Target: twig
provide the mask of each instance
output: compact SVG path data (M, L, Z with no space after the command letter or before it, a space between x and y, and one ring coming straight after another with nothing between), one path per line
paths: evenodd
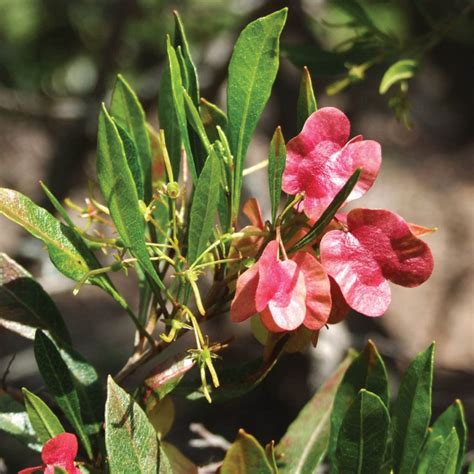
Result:
M212 448L218 448L226 451L231 447L231 443L221 436L213 433L206 429L204 425L200 423L191 423L189 429L191 431L199 436L199 438L190 440L188 444L192 447L201 449Z

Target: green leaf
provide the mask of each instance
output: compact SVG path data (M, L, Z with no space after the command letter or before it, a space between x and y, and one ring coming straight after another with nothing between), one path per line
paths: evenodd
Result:
M170 473L175 474L197 474L198 470L197 466L180 452L175 446L163 440L160 447L160 469L161 467L161 454L163 451L167 459L171 468Z
M220 474L251 474L255 473L262 474L273 474L273 470L267 459L264 448L258 442L254 437L248 434L242 429L240 429L236 439L227 452L220 470Z
M183 89L183 94L187 118L190 124L197 135L202 144L205 149L209 152L211 145L208 138L198 110L189 94Z
M119 235L124 243L151 279L162 290L164 287L150 259L145 243L145 222L138 205L138 197L131 173L128 167L124 149L116 126L103 105L99 118L97 174L100 187Z
M179 126L180 135L186 154L189 168L193 181L196 182L200 169L195 162L192 152L187 126L186 112L185 109L183 93L183 86L178 58L175 50L171 44L169 36L167 39L167 46L168 64L170 76L170 91L172 95L173 101L172 105L175 111L175 118ZM166 128L165 130L165 137L166 135ZM168 138L166 138L167 142L168 144Z
M418 456L426 437L431 415L431 401L433 374L434 352L434 342L430 347L416 357L408 368L401 381L397 400L395 404L395 414L393 424L393 467L397 474L412 473Z
M437 452L440 446L449 436L453 428L456 430L459 442L459 451L457 457L456 473L461 472L467 440L467 425L465 419L463 406L460 400L456 400L450 407L441 414L434 424L431 430L422 454L420 464L416 473L428 472L427 470L429 461L432 459L433 454Z
M271 141L270 146L268 162L268 178L271 207L272 223L275 223L279 205L280 203L281 191L282 175L285 167L286 159L286 151L285 140L280 127L277 127Z
M269 98L279 65L279 40L287 15L287 7L272 14L254 21L247 26L241 33L234 48L229 67L227 99L229 124L229 135L231 150L235 160L234 197L232 214L234 221L239 211L245 156L258 121Z
M415 74L418 68L418 61L411 59L403 59L396 62L389 67L385 72L380 83L379 90L379 94L385 94L395 83L412 78Z
M31 449L37 451L41 451L42 443L38 440L24 407L7 394L0 391L0 430L16 438Z
M36 395L24 388L22 389L25 405L30 423L41 445L50 439L65 431L61 423L57 417L46 404Z
M199 105L199 87L197 71L191 56L189 45L186 36L183 24L179 14L176 10L173 12L175 20L175 32L173 45L176 48L180 47L181 49L184 62L184 67L186 71L188 79L188 85L187 90L196 107Z
M47 330L57 341L70 343L70 336L60 313L55 304L39 283L34 280L31 274L4 253L0 253L0 325L30 339L34 339L34 333L37 328Z
M191 264L196 260L205 249L213 228L216 216L221 175L221 169L219 160L214 150L212 148L209 156L199 177L194 194L190 214L187 260Z
M389 399L389 393L387 375L386 369L384 363L373 342L369 340L365 348L354 360L346 372L336 394L331 415L331 425L328 455L332 465L336 466L336 448L338 444L338 438L343 421L351 405L359 395L361 389L365 389L370 392L378 396L386 407L388 407Z
M35 339L34 348L35 357L40 373L48 389L53 396L56 402L73 427L86 451L88 458L92 460L92 447L82 418L79 397L72 377L67 366L63 360L58 350L50 339L39 330L37 330Z
M427 472L431 474L456 474L458 454L460 447L459 439L455 428L452 429L447 439L442 444L429 465Z
M473 460L470 464L468 468L468 474L474 473L474 458Z
M284 455L282 465L279 472L283 474L300 474L313 473L324 457L328 446L330 430L330 414L337 389L347 369L355 357L355 353L350 353L339 366L330 378L326 381L312 398L305 406L290 426L276 448L277 458Z
M313 89L312 81L310 73L306 65L303 70L303 73L300 85L299 94L297 104L297 130L300 131L303 127L306 120L311 114L317 111L317 104Z
M228 122L226 114L216 105L210 102L203 98L200 98L200 113L201 119L207 134L211 142L213 142L219 139L219 135L216 128L218 126L225 130Z
M118 122L114 120L122 142L128 166L132 175L138 197L138 199L145 201L144 192L144 188L143 173L139 159L137 146L125 128L121 126Z
M340 430L337 445L336 457L338 469L340 473L362 474L367 473L378 473L383 462L386 449L390 421L388 411L380 397L362 388L345 415Z
M138 165L134 165L130 166L134 178L136 173L141 173L141 178L138 182L136 177L137 188L140 189L139 183L143 185L145 202L150 203L152 191L151 176L151 147L146 124L146 118L142 107L135 93L123 77L119 74L117 77L112 95L110 110L111 114L118 123L127 131L136 147L138 155ZM129 145L124 142L126 152ZM143 194L139 192L140 200Z
M174 104L172 82L169 63L165 64L161 78L159 93L158 111L159 115L160 128L164 130L167 148L169 155L175 181L178 181L181 159L181 133L178 119Z
M358 168L352 175L341 190L337 194L327 208L316 222L308 233L292 247L291 252L297 251L309 243L321 234L334 217L338 210L344 203L357 183L362 170L361 168Z
M109 375L105 415L105 440L110 472L115 473L156 473L157 468L158 444L154 428L149 422L146 415L133 398L115 383Z
M18 192L0 187L0 213L21 226L35 237L43 241L47 247L51 260L58 270L68 277L76 281L80 281L90 270L89 266L77 248L77 244L74 240L69 229L52 216L49 212L33 203L30 199Z
M104 401L102 387L98 374L94 367L80 354L70 347L66 346L59 349L62 359L66 364L72 377L79 398L82 420L88 435L97 434L101 429L101 425L103 421L103 413Z

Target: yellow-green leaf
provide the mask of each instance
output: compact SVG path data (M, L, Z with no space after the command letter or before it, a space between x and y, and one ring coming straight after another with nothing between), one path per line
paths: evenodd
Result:
M380 83L379 90L379 94L385 94L395 83L412 78L415 74L418 68L418 61L411 59L403 59L396 62L389 67L385 72Z

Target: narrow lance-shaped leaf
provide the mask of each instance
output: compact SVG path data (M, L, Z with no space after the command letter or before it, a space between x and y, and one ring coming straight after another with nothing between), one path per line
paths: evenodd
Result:
M388 411L380 397L362 388L344 417L340 430L337 445L337 460L338 472L355 474L378 473L383 462L386 449L390 421Z
M92 459L92 449L90 441L87 434L87 431L82 419L79 398L71 375L67 366L63 360L58 350L50 339L39 330L36 334L34 347L35 357L41 375L48 389L51 393L60 408L73 427L86 451L89 459Z
M135 93L130 86L121 75L118 75L113 91L110 110L111 114L118 123L127 131L136 147L138 158L138 165L132 164L130 167L137 183L138 193L141 200L143 195L147 204L151 199L152 188L151 181L151 147L146 124L145 114L141 105ZM137 180L138 178L137 173L141 173L141 179ZM125 150L130 146L124 142ZM141 193L140 185L142 185L144 194Z
M173 99L173 107L175 111L175 115L179 128L181 139L186 154L188 166L194 183L196 182L200 170L198 168L193 156L188 133L186 115L183 93L183 86L178 58L175 50L171 44L168 36L167 41L167 45L168 65L170 73L170 89Z
M431 474L452 474L456 472L457 459L460 446L460 444L457 433L455 428L452 429L449 435L440 446L438 451L434 454L433 458L428 467L427 472Z
M203 124L198 110L192 100L189 94L183 89L183 94L187 118L205 150L209 153L209 149L211 145L206 132Z
M41 450L42 443L37 437L26 412L24 407L7 394L0 391L0 430L14 437L31 449L37 451Z
M310 73L306 65L303 70L303 73L300 85L299 94L297 104L297 130L300 131L303 127L306 120L311 114L317 111L317 104L313 89L312 81Z
M280 127L277 127L271 141L270 146L268 162L268 178L271 208L272 222L274 225L278 210L281 194L282 175L285 167L286 157L286 150L285 141Z
M205 249L213 228L216 216L219 193L221 170L219 160L214 150L211 147L211 151L197 183L193 198L190 214L190 219L188 241L188 248L187 259L191 265Z
M318 391L302 410L290 426L276 448L277 457L283 455L280 474L300 474L313 473L318 465L322 462L327 450L329 439L331 409L338 386L351 362L356 356L352 353L347 356L334 373L321 387Z
M336 452L337 442L342 423L351 405L359 395L361 389L365 389L378 396L386 407L388 407L389 397L388 382L386 370L384 363L373 342L369 340L365 348L352 363L346 372L336 394L331 415L331 428L328 455L331 462L331 472L335 472L336 460Z
M187 90L195 105L197 107L199 103L199 85L197 71L191 56L189 45L186 36L184 27L179 14L175 9L174 13L175 23L174 46L175 48L180 47L184 61L184 67L186 68L188 80L188 86Z
M107 387L107 397L105 413L105 440L109 466L111 474L132 472L149 473L156 473L158 450L158 444L155 430L148 420L146 415L133 398L115 383L109 375Z
M385 72L382 78L379 88L379 94L385 94L395 83L412 78L415 74L418 68L418 62L412 59L402 59L391 65Z
M440 448L443 443L449 436L453 428L456 430L459 442L459 451L457 456L456 473L461 472L467 439L467 427L462 404L460 400L456 400L451 406L442 413L433 425L431 429L427 440L423 449L417 469L417 474L429 473L428 469L431 461Z
M121 140L123 145L128 166L132 175L133 181L135 185L138 197L141 200L145 201L144 192L144 188L143 173L139 159L137 146L125 128L114 120Z
M227 117L225 113L216 105L210 102L203 98L200 98L200 115L207 134L211 142L213 142L219 139L219 135L216 128L218 125L222 130L226 130L227 124Z
M238 434L237 438L227 452L220 470L220 474L249 474L253 473L266 474L275 474L268 460L264 449L255 438L241 429Z
M431 416L431 401L433 374L434 343L427 349L418 355L410 365L403 377L400 386L395 408L392 437L393 441L393 466L396 474L407 474L412 472L426 436Z
M269 98L279 65L279 40L287 15L287 7L270 15L256 20L248 25L241 33L234 48L229 67L229 72L227 96L229 127L229 135L231 150L235 160L234 194L232 216L235 221L239 209L242 184L242 175L246 153L258 121Z
M97 174L101 190L111 214L112 219L123 242L137 260L156 286L163 289L164 287L150 259L145 243L145 223L138 204L138 197L131 173L128 167L123 146L116 126L103 105L99 118Z
M58 341L70 343L70 336L60 313L55 304L39 283L35 281L30 273L4 253L0 253L0 325L30 339L34 339L35 330L39 328L46 330Z
M359 167L352 175L341 190L337 194L327 208L313 226L309 232L292 247L291 251L293 252L302 248L321 234L334 217L339 209L344 203L356 185L362 170Z
M160 83L158 108L160 128L165 131L166 143L173 172L174 179L178 181L181 159L181 133L178 119L174 104L170 66L168 62L164 67Z
M42 445L50 439L65 431L61 423L57 417L41 398L24 388L22 390L24 396L24 400L29 420L39 442Z

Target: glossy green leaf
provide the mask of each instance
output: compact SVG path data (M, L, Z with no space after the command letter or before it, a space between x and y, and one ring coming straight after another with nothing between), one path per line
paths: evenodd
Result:
M126 159L134 182L138 197L139 200L145 201L144 188L143 173L139 159L137 146L125 128L123 127L114 119L118 131L123 145Z
M434 355L434 342L430 347L416 357L410 365L402 378L396 403L392 434L393 444L393 466L396 474L405 474L412 473L417 459L426 437L431 415L431 403Z
M132 174L135 178L140 199L144 196L145 203L148 203L151 199L152 188L151 181L151 147L146 124L146 118L142 107L135 93L130 86L121 75L118 74L112 95L110 110L112 115L117 122L122 127L127 131L136 147L136 151L138 155L138 164L130 163L127 152L127 157ZM126 153L130 146L123 138ZM143 186L144 194L142 194L140 186ZM141 173L141 179L135 175Z
M163 440L160 447L160 469L161 467L161 453L164 453L171 468L170 473L173 474L197 474L198 470L197 466L185 456L173 445Z
M170 67L168 63L164 66L160 84L158 108L160 128L164 130L166 140L166 144L173 172L174 179L178 181L181 159L181 131L174 104Z
M135 473L156 473L157 469L158 443L154 428L149 422L146 415L133 398L114 382L109 375L107 387L107 398L105 412L105 438L110 474Z
M329 441L330 427L330 416L336 391L347 369L355 357L355 353L350 353L339 366L330 378L326 381L312 398L305 406L290 426L285 434L276 447L277 458L283 455L279 473L284 474L303 474L315 472L316 468L322 461L326 453Z
M225 130L228 122L226 114L216 105L210 102L203 98L200 98L200 113L201 119L207 134L211 142L218 140L219 138L216 127L218 126Z
M41 441L37 437L29 419L28 415L24 407L10 396L0 390L0 430L14 437L34 451L40 451L42 446Z
M456 400L449 408L442 413L433 425L421 456L421 460L417 472L419 474L424 473L428 473L427 469L430 461L441 445L449 436L453 428L456 430L459 442L459 451L457 456L456 473L461 472L462 465L467 442L467 426L464 414L464 410L460 400Z
M50 439L65 431L61 423L57 417L41 398L24 388L22 390L24 396L24 400L29 420L40 444L42 445Z
M91 270L83 257L78 250L70 230L51 215L49 212L33 203L30 199L18 192L0 187L0 213L21 226L35 237L43 241L47 247L52 262L64 275L76 281L80 280Z
M242 429L240 429L236 439L227 452L220 470L220 474L252 474L256 473L263 474L273 474L273 470L267 459L264 448L258 442L254 437L248 434Z
M452 428L451 432L435 454L431 462L428 467L427 472L431 474L456 474L458 453L460 448L460 444L457 433L455 428Z
M317 111L317 104L313 89L312 81L310 73L306 65L303 70L302 80L301 78L298 100L297 103L297 130L300 131L303 127L306 120L311 114Z
M396 62L389 67L385 72L380 83L379 90L379 94L385 94L395 83L412 78L415 74L418 68L418 61L411 59L403 59Z
M235 221L239 210L244 164L247 150L258 121L269 98L279 65L279 40L287 15L287 7L265 17L257 19L248 25L241 33L235 45L229 67L227 99L229 138L231 149L235 162L234 195L232 215Z
M378 473L383 462L386 449L390 421L388 411L380 397L362 388L347 411L340 428L336 453L338 472L342 474L355 474Z
M0 325L30 339L34 339L35 329L40 328L46 330L58 341L70 343L70 336L60 313L55 304L39 283L35 281L30 273L4 253L0 253Z
M275 223L279 205L280 203L281 191L282 175L285 167L286 159L286 147L284 137L280 127L277 127L271 141L270 146L268 162L268 179L271 207L272 223Z
M336 394L331 415L331 421L330 440L328 452L328 456L332 465L336 466L336 448L338 444L338 438L341 426L346 415L350 407L359 395L361 389L365 389L370 392L380 397L384 405L388 408L389 398L389 394L387 374L384 363L373 342L369 340L365 348L354 360L346 372Z
M71 374L66 364L63 360L58 350L50 339L39 330L37 330L35 339L34 348L35 357L40 373L48 389L53 396L57 404L73 427L86 451L89 459L92 459L92 449L90 441L87 434L87 429L82 418L79 397Z
M183 86L178 58L175 50L171 44L169 37L167 39L167 46L168 64L170 76L170 91L172 95L173 101L172 105L175 111L175 118L178 124L182 143L186 154L188 166L194 183L196 181L200 170L196 165L192 152L187 126L186 114L183 93ZM165 128L165 134L167 143L168 143L168 139Z
M128 167L123 146L116 126L104 106L99 117L97 172L99 184L113 220L121 239L154 283L160 288L164 287L150 259L145 243L145 222L138 205L138 197L131 173Z
M189 94L184 90L183 94L187 118L193 129L197 135L203 147L208 151L211 145L208 138L198 110Z
M221 168L219 160L214 150L212 148L209 156L199 177L193 197L190 215L190 220L188 240L188 247L187 260L191 265L207 247L207 243L211 234L216 218L221 176Z
M309 232L292 247L291 252L301 249L321 234L334 217L338 210L344 203L357 183L362 170L359 167L352 175L343 187L337 194L327 208L313 226Z
M175 26L175 30L173 46L176 48L180 47L184 61L184 66L186 70L188 79L188 86L187 90L195 105L197 107L199 103L199 85L197 71L191 56L189 45L187 40L183 23L178 12L174 10Z

